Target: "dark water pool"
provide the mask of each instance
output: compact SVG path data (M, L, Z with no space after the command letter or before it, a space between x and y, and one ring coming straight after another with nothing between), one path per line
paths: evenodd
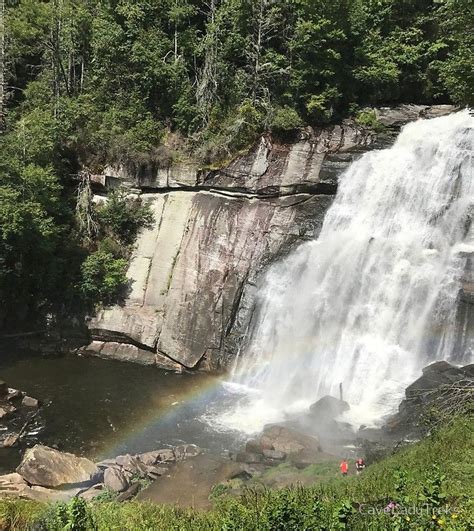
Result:
M137 365L71 355L60 357L44 357L37 353L16 352L12 348L0 350L0 377L10 386L24 391L44 403L36 429L31 429L25 444L31 445L37 442L96 459L118 455L125 452L138 453L181 442L194 443L215 453L220 453L237 448L241 442L236 434L216 432L202 417L210 408L230 406L231 397L226 394L217 377L195 373L179 375ZM20 449L0 449L0 473L11 471L20 461Z

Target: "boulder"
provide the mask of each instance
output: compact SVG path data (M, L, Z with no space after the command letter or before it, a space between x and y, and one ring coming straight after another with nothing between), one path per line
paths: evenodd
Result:
M174 448L174 453L176 461L180 461L188 457L195 457L201 453L201 449L197 445L189 444L181 445Z
M43 503L47 503L66 502L76 496L81 491L78 488L65 490L58 490L50 489L40 486L32 486L23 490L20 496L22 498L28 499Z
M274 450L280 451L288 455L295 454L304 450L311 450L315 452L320 452L321 448L320 443L318 438L310 436L285 426L274 425L265 428L263 434L266 438L266 440L271 441Z
M346 411L350 409L349 404L345 401L328 395L323 397L310 406L310 415L321 422L326 422L334 419Z
M418 399L423 401L426 395L431 391L438 389L443 386L453 383L462 379L466 376L463 368L459 368L445 361L439 361L431 364L424 368L422 372L422 376L406 388L405 394L407 399Z
M474 364L471 364L467 365L463 366L465 367L460 367L460 369L459 369L464 376L468 379L474 379Z
M23 398L24 394L22 391L11 388L10 388L7 396L6 397L7 400L10 401L14 401Z
M6 448L10 448L14 446L18 443L20 439L20 435L17 433L12 433L5 438L3 442L3 447Z
M12 473L6 475L0 476L0 495L3 496L17 495L21 493L28 484L20 474L16 473Z
M261 436L260 438L248 440L245 447L245 451L251 453L259 453L263 454L266 449L270 451L274 450L272 443L267 437Z
M2 380L0 380L0 397L3 397L7 395L8 393L8 387L6 383Z
M236 454L235 460L239 463L254 464L263 462L263 455L258 453L240 452Z
M460 410L469 406L474 386L474 379L472 375L472 364L464 367L457 367L445 361L439 361L431 364L423 369L422 374L418 379L405 389L405 398L400 404L397 413L388 419L383 427L383 431L386 436L404 439L416 440L425 434L430 428L430 422L424 424L423 420L431 417L430 409L434 406L438 411L438 416L442 415L444 408L448 408L445 412L450 415L448 402L449 404L450 389L453 385L457 387L466 389L465 393L456 395L456 407ZM462 382L461 386L457 385Z
M161 476L165 475L168 471L168 469L163 467L153 466L147 466L146 469L146 476L153 480L154 480Z
M145 477L147 472L146 466L136 457L131 456L130 454L125 454L127 455L118 456L115 461L124 471L134 475L136 474L142 477Z
M38 400L27 395L25 395L21 403L23 407L34 408L38 408L39 406L39 402Z
M121 469L120 465L117 464L115 459L107 459L100 462L96 463L96 466L100 469L104 470L108 468L114 468Z
M105 487L115 492L123 492L129 487L129 483L123 472L119 470L112 468L107 468L104 473L104 483Z
M254 471L248 466L244 463L225 463L223 466L223 477L227 480L239 479L245 481L251 479Z
M176 457L174 451L171 449L162 449L157 451L158 455L156 463L168 463L176 461Z
M34 447L27 450L20 465L18 466L17 471L28 483L45 487L58 487L66 485L87 483L95 480L99 475L99 470L96 465L86 458L78 457L69 453L64 453L42 445L35 445Z
M144 464L148 466L152 466L156 464L158 462L159 452L157 451L151 451L153 452L148 452L138 455L137 458Z
M263 449L263 456L268 459L275 460L281 460L285 459L286 455L286 453L278 450L275 450Z
M138 483L133 483L127 490L123 492L117 497L116 501L119 502L124 502L129 500L133 498L140 492L141 488L140 484L137 482Z
M93 500L103 493L104 485L102 484L97 484L84 491L79 494L79 497L82 498L87 501L91 501Z
M30 486L20 474L16 473L0 476L0 498L17 498L28 499L46 503L55 502L62 502L67 501L74 496L78 494L79 489L72 489L59 491L45 488L40 486Z

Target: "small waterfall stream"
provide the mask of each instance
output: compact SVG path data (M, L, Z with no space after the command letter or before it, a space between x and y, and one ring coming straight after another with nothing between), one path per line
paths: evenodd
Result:
M350 414L358 424L376 422L396 407L407 385L419 375L421 368L431 361L441 359L456 360L454 322L461 275L465 264L465 251L474 250L471 224L474 186L472 167L474 120L466 110L445 117L417 121L404 127L392 148L365 154L341 176L336 198L326 217L319 239L302 245L291 255L268 271L260 289L252 338L236 364L231 387L244 393L234 409L220 417L220 423L249 433L261 429L265 423L282 419L285 414L303 410L324 394L339 396L339 383L343 385L344 397L352 406Z

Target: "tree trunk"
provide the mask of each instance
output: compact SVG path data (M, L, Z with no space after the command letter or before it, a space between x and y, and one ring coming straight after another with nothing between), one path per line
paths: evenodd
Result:
M255 58L254 69L253 92L253 101L256 101L258 83L259 81L260 62L262 43L262 33L264 18L264 0L260 0L259 12L258 16L257 27L257 36L255 46Z
M5 30L6 32L5 23L5 0L0 0L0 29L1 33L0 38L0 132L3 132L5 128L6 103L5 76L5 63L6 59L5 52Z

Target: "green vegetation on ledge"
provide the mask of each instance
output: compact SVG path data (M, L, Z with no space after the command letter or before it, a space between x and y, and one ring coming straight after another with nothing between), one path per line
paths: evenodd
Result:
M325 480L312 487L292 487L279 490L250 489L239 498L218 496L214 511L203 512L135 502L119 504L114 502L93 502L89 504L76 499L69 503L50 506L28 501L0 501L0 527L6 531L34 529L57 531L64 529L87 530L192 530L251 530L255 531L337 529L365 530L372 529L415 530L438 529L461 530L472 528L474 524L472 506L473 467L471 458L473 447L473 424L471 419L461 417L421 442L411 446L369 467L362 476ZM385 511L391 502L394 509Z

